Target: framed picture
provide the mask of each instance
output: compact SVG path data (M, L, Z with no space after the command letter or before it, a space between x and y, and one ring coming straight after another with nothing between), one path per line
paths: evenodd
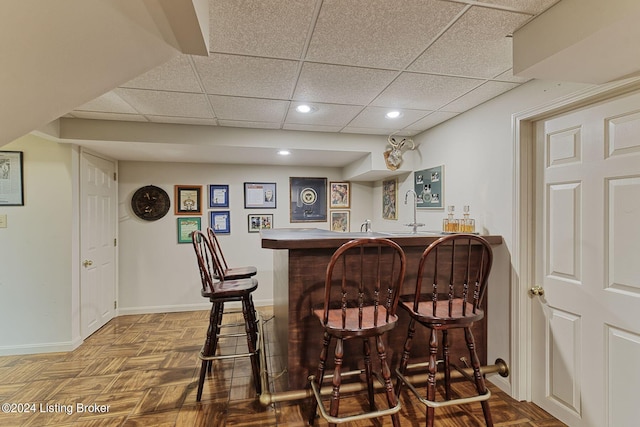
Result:
M229 208L229 185L209 185L209 208Z
M15 151L0 151L0 206L24 206L23 172L23 152Z
M414 172L414 187L417 197L417 207L421 208L438 209L443 209L444 195L444 185L443 166L439 166L428 169L420 170Z
M202 190L202 186L176 185L174 186L175 196L175 215L188 215L201 214L202 212L201 196Z
M178 243L192 243L192 233L195 231L201 230L201 217L183 217L177 219L177 227Z
M350 182L330 182L330 197L329 201L331 209L338 208L350 208Z
M263 229L273 229L273 214L248 214L248 232L252 233L256 233Z
M331 230L339 232L350 232L350 211L331 211Z
M382 218L389 220L397 220L397 178L386 180L382 181Z
M290 222L327 222L327 178L314 178L290 177Z
M215 231L216 234L230 234L230 211L211 211L209 223L211 228Z
M246 182L244 184L244 199L245 197L244 206L246 208L276 208L276 183L268 183Z

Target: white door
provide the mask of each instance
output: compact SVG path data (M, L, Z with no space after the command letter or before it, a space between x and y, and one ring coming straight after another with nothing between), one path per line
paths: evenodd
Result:
M542 286L545 294L534 298L532 312L532 401L570 426L617 427L638 425L638 398L640 391L640 94L631 94L536 123L536 202L536 284Z
M117 192L115 182L115 162L83 152L81 159L80 187L81 197L81 272L80 299L81 335L83 339L89 336L114 317L115 312L116 262L116 220Z

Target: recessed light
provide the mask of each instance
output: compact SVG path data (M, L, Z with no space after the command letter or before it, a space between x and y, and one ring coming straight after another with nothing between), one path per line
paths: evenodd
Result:
M276 153L282 156L286 156L291 154L292 153L288 150L282 149L284 150L280 150Z
M296 111L302 113L306 114L315 111L315 108L311 106L305 104L301 104L296 107Z
M394 119L399 117L401 116L401 112L399 111L391 111L387 113L386 113L385 117L390 119Z

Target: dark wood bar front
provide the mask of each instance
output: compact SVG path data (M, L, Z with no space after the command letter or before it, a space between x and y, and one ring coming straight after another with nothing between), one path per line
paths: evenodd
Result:
M425 248L442 235L435 233L404 234L400 233L341 233L317 229L275 229L261 231L262 248L274 249L274 326L280 353L287 362L288 386L291 391L308 387L308 375L315 374L322 343L322 331L319 320L312 314L312 309L322 307L325 275L328 262L336 249L344 243L355 238L368 237L384 237L393 240L404 249L407 259L407 270L403 294L411 293L415 283L419 260ZM393 370L398 365L408 326L408 315L398 308L399 323L387 336L387 358ZM485 318L474 325L473 330L478 354L483 365L487 364L487 314L485 308ZM450 336L452 360L468 356L463 336L452 332ZM428 352L428 338L424 330L419 328L411 354L427 357ZM345 343L345 354L359 354L362 344L360 340ZM362 360L344 360L345 369L360 369ZM493 245L503 244L501 236L482 236ZM483 301L484 308L490 293L491 283ZM359 346L353 351L348 351L347 346Z

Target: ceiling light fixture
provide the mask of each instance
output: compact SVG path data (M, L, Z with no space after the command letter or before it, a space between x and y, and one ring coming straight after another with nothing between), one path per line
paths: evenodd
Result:
M401 112L399 111L391 111L387 113L386 113L385 117L389 119L395 119L401 116Z
M310 113L316 110L315 109L315 108L311 106L305 104L301 104L296 107L296 111L305 114Z
M276 153L282 156L287 156L291 154L292 153L288 150L283 149L281 150L280 150Z

